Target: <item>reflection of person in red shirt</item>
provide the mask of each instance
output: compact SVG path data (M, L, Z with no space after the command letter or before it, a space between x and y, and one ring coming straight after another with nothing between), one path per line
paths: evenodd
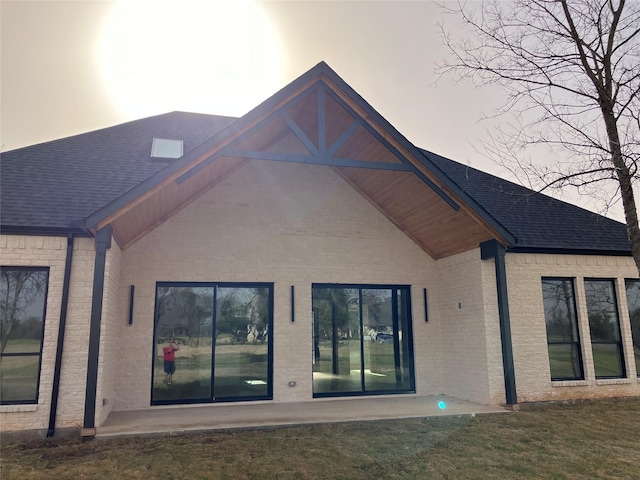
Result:
M175 352L179 350L179 348L175 340L170 340L167 346L163 347L164 361L164 370L166 374L166 383L171 386L172 383L172 376L175 372Z

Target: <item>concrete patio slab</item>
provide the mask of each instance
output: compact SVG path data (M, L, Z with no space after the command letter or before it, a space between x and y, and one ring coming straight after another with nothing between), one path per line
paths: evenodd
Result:
M112 412L102 426L97 429L95 437L99 438L159 434L174 434L186 432L211 431L340 422L391 419L485 414L508 412L503 407L482 405L445 396L403 396L398 397L341 398L337 399L317 399L311 402L286 403L261 402L207 405L179 405L163 407L152 407L142 410Z

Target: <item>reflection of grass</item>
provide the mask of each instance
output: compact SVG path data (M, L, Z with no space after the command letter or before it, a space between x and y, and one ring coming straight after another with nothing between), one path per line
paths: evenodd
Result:
M593 344L592 349L596 376L601 377L613 377L622 375L619 352L616 345ZM552 375L555 378L570 378L574 376L573 365L570 349L563 346L559 346L549 345L549 358Z
M40 339L12 339L10 338L7 342L5 349L2 353L36 353L40 352Z
M571 346L563 345L549 345L548 348L549 353L550 369L552 378L574 378L581 372L574 372L571 348Z
M341 340L338 346L338 374L333 374L332 351L331 342L325 341L319 343L320 355L314 366L313 371L319 374L314 377L314 393L341 392L354 392L362 390L361 380L360 341L356 340L347 341ZM409 369L404 369L400 384L397 383L393 344L366 341L364 345L365 361L365 391L410 389Z
M548 405L525 409L517 413L463 417L449 417L311 425L280 429L263 429L213 433L113 439L85 442L78 439L51 439L20 443L2 442L2 480L37 478L115 478L124 479L181 478L352 479L541 479L638 478L640 415L640 399L588 401L569 405Z
M267 396L267 385L250 385L246 381L259 380L268 381L268 346L264 344L226 344L216 345L215 360L214 397L248 396ZM154 383L153 400L171 400L204 399L210 398L212 361L211 354L211 346L199 347L181 347L180 351L176 353L176 371L173 376L173 384L169 387L165 382L164 363L161 355L156 361L154 373Z
M36 355L32 356L3 357L0 364L0 398L4 401L35 400L36 392L39 356Z
M596 377L613 377L622 375L620 358L617 345L611 345L593 344L592 347Z

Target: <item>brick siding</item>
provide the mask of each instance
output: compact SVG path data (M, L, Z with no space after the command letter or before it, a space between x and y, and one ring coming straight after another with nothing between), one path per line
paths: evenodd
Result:
M0 242L2 266L29 266L50 268L48 296L46 306L38 405L6 405L0 407L0 431L29 430L42 430L48 427L61 304L67 241L65 237L54 237L2 235ZM74 243L73 263L70 287L70 299L68 307L65 340L62 359L62 369L56 423L56 428L80 428L83 419L90 311L95 250L93 239L75 238Z
M638 278L638 272L631 257L617 257L539 254L507 254L507 271L513 340L514 360L518 401L523 402L640 395L640 384L634 364L629 315L624 284L624 278ZM584 364L585 381L551 382L542 296L541 277L574 277L579 330ZM594 371L583 278L616 278L616 289L627 375L626 379L596 380Z

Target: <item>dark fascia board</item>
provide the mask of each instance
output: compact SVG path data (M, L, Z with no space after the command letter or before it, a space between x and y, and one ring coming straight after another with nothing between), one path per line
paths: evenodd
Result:
M572 255L589 255L612 256L623 256L632 257L632 254L631 250L615 250L597 249L581 248L537 247L516 246L506 248L506 253L526 253L549 254Z
M100 222L174 174L202 155L206 153L224 140L241 131L248 123L266 114L278 104L299 88L315 79L320 81L320 76L324 75L330 80L348 96L398 142L426 167L431 170L436 177L479 215L488 224L503 236L509 246L516 245L516 237L503 226L454 182L398 131L332 69L325 62L321 62L296 79L249 112L220 131L173 163L168 166L85 219L84 226L88 229L96 228Z
M41 236L67 236L68 234L72 234L77 237L92 237L91 233L81 228L73 227L57 227L35 226L9 225L0 225L0 232L4 235L18 235Z

